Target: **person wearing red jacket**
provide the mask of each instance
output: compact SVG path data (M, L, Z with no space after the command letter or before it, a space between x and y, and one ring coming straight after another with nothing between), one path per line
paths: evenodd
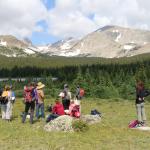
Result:
M46 122L51 122L49 121L53 120L62 115L65 115L64 108L63 106L58 99L56 99L55 104L52 109L52 114L51 114L47 117Z
M53 106L52 113L55 114L56 114L60 116L60 115L64 115L65 113L64 112L64 108L62 104L61 104L59 100L56 100L55 103L54 108Z

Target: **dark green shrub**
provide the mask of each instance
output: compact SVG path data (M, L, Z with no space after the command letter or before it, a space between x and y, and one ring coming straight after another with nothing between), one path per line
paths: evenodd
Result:
M99 85L98 84L93 92L95 96L96 97L101 98L105 98L103 99L108 98L114 98L119 97L118 90L114 88L116 87L108 87Z

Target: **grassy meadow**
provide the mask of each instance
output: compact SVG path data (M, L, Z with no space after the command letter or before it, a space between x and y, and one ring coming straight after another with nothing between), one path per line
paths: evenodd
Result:
M0 120L0 150L60 150L110 150L149 150L150 144L150 132L128 129L128 125L129 121L136 118L134 101L123 100L113 99L109 100L99 99L84 99L82 102L82 114L89 114L91 109L95 108L102 112L102 119L101 123L90 126L89 130L85 132L81 133L74 133L52 132L45 132L43 129L45 122L39 121L41 122L36 122L32 125L29 124L29 120L27 119L25 124L21 124L21 117L19 116L20 112L24 110L23 104L21 100L22 99L18 99L14 106L14 119L11 123ZM146 101L146 108L147 120L150 121L150 103ZM49 100L46 100L46 104L51 103L55 100L53 99Z

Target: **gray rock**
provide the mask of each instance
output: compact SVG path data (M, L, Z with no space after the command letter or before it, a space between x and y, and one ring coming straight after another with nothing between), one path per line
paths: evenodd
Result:
M59 131L72 132L73 131L72 124L73 118L69 116L65 115L61 116L52 121L48 123L44 126L44 130L49 131L49 132L52 131Z
M88 124L91 125L92 124L99 123L101 121L101 117L98 115L82 115L80 119L84 121Z
M74 131L72 127L72 123L74 119L75 120L76 119L67 115L63 115L48 123L44 126L44 130L49 132L54 131L61 131L68 132L72 132ZM92 124L99 123L101 121L101 117L98 115L82 115L80 119L90 125Z

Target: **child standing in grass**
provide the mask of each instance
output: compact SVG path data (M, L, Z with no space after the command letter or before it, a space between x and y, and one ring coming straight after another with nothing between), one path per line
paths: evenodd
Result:
M137 116L139 124L142 124L140 125L145 126L146 122L146 117L144 103L144 94L145 90L144 87L144 83L141 81L140 80L137 84L136 89L136 103L135 101L136 104Z

